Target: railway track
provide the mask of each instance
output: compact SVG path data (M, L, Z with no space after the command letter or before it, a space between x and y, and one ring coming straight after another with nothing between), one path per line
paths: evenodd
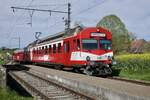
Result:
M35 74L28 71L20 71L22 72L18 72L14 74L13 72L9 73L14 75L13 76L17 77L20 81L25 81L23 82L35 91L33 92L36 92L39 97L40 95L40 100L94 100L94 98L89 97L85 95L78 93L72 90L62 86L59 84L54 83L39 76L35 75Z
M20 84L24 83L34 91L36 92L36 95L40 97L40 100L102 100L114 100L117 98L125 98L124 100L128 99L129 100L150 100L145 98L149 98L149 83L140 81L136 81L125 79L124 79L117 77L107 77L110 79L105 78L93 77L88 77L87 75L83 75L65 72L47 68L34 66L35 65L29 65L24 67L28 67L27 70L11 71L10 72L15 75L10 75L12 76L19 77L16 79L13 77L16 81L17 80L25 81L21 83ZM134 83L135 84L130 84L130 83ZM31 93L30 90L29 93ZM33 97L35 97L34 94ZM141 85L136 85L139 84ZM112 90L114 91L109 91ZM118 92L113 92L116 91ZM114 97L111 96L113 95Z
M150 86L150 82L143 81L139 80L134 80L125 78L117 77L106 77L109 79L121 81L132 83L140 85L149 86ZM79 74L81 74L80 72ZM41 65L41 67L42 67L42 66ZM74 72L73 71L73 73L74 73Z
M117 77L106 77L109 79L121 81L132 83L140 85L149 86L150 86L150 82L138 80L134 80L125 78ZM23 65L22 67L29 67L24 65ZM38 66L43 67L43 66L38 65ZM69 70L69 72L70 72L70 71ZM28 73L29 73L29 72L28 71ZM74 73L74 72L73 71L73 73ZM80 74L81 74L81 73L80 72Z
M121 81L132 83L140 85L149 86L150 86L150 82L143 81L137 80L133 80L125 78L117 77L108 77L108 79L116 80Z

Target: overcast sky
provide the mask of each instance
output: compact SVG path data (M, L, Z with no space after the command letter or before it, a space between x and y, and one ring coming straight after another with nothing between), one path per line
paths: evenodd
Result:
M71 14L72 26L74 22L79 22L86 26L96 26L97 22L107 15L114 14L118 16L125 24L129 32L133 32L139 38L143 38L147 40L150 40L150 9L149 11L150 4L150 0L96 0L0 0L0 47L4 46L13 48L14 47L18 47L18 39L16 38L20 37L21 39L21 47L23 48L29 43L35 40L35 32L42 32L41 38L64 30L64 23L62 17L67 18L67 14L61 14L51 13L51 17L49 13L43 12L33 12L32 23L32 27L27 23L30 23L30 16L31 12L22 10L18 10L12 11L11 6L28 7L44 9L49 9L56 10L67 11L67 3L70 2L72 6L71 7Z

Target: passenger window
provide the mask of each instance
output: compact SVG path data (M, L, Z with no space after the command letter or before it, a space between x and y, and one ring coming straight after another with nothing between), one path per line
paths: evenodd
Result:
M67 46L65 42L64 45L64 52L67 52Z
M39 47L39 54L41 54L41 47Z
M35 50L33 48L33 54Z
M37 47L36 54L38 54L38 49Z
M51 53L52 49L50 44L49 47L49 53Z
M76 40L73 40L73 49L76 50Z
M61 53L61 43L58 43L58 53Z
M45 54L49 53L48 52L48 49L46 45L45 47Z
M42 48L42 55L44 52L44 45Z
M77 50L80 50L80 41L81 40L77 39Z
M53 47L53 53L56 53L56 44L54 44Z
M68 40L67 45L67 52L71 51L70 50L70 42Z

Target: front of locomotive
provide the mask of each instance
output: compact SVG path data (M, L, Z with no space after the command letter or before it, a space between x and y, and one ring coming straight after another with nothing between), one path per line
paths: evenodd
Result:
M80 39L80 49L81 47L78 58L84 65L84 67L82 67L82 69L85 74L92 75L97 75L101 76L110 75L112 74L112 68L111 68L113 61L112 41L112 33L105 29L100 27L101 28L86 28L78 34L78 36Z

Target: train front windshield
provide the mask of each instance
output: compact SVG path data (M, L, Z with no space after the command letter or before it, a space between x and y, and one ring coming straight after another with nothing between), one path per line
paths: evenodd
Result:
M110 40L100 40L100 48L106 50L111 50L112 49L111 42Z
M82 42L82 48L86 50L94 50L98 49L98 41L95 39L83 39Z
M112 45L110 40L104 40L106 39L101 40L91 39L83 39L82 42L82 48L85 50L93 50L100 49L107 50L111 50L112 49ZM99 44L98 42L99 40ZM101 46L98 46L99 45Z

